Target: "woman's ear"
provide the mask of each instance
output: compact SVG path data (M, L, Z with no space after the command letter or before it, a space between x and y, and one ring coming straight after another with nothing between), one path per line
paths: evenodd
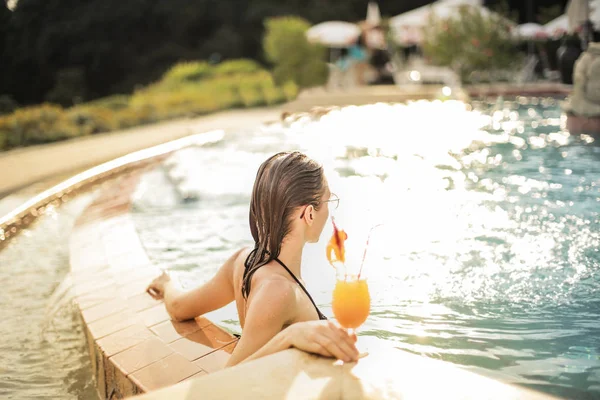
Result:
M314 206L310 205L308 205L305 210L304 214L304 218L306 222L309 226L312 225L314 218L314 213L315 211Z

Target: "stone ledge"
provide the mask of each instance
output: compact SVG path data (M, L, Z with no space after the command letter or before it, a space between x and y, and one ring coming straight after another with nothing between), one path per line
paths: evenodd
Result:
M452 364L415 355L393 348L369 348L370 354L355 363L345 364L292 349L268 356L205 376L194 377L171 387L136 397L140 400L178 400L199 398L214 399L342 399L346 400L373 399L478 399L499 400L516 399L547 400L553 397L523 388L502 383L459 368Z
M73 289L85 328L89 352L100 398L120 398L157 389L174 384L186 379L218 371L224 367L237 341L235 337L202 317L189 321L180 322L172 321L162 302L154 300L145 291L148 283L161 272L152 265L143 248L130 215L130 200L139 178L141 170L117 178L105 187L94 201L77 219L70 241L70 261L74 285Z

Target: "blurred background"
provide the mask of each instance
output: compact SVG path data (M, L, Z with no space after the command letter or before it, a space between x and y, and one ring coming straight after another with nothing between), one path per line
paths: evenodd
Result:
M364 0L337 1L333 0L232 1L198 0L147 1L141 0L123 2L112 0L68 1L9 0L4 4L0 4L0 43L1 61L0 90L4 103L10 103L9 99L20 105L39 103L45 101L67 105L111 95L130 93L137 88L156 81L175 63L185 60L205 60L214 63L230 59L248 58L266 66L271 61L262 46L266 20L275 16L292 15L301 17L311 24L332 20L356 22L365 20L368 2ZM507 1L494 0L477 2L492 10L500 12L517 24L534 23L543 25L562 15L566 5L565 0ZM393 17L433 2L421 0L384 1L378 3L384 27ZM558 48L559 36L552 39L548 46Z
M172 118L191 116L228 108L273 105L294 99L302 89L321 87L331 90L386 84L441 83L448 86L496 82L523 83L542 81L572 83L573 64L588 42L597 37L600 20L600 1L506 0L373 1L361 0L217 1L213 0L133 1L72 1L9 0L0 3L0 150L127 128Z

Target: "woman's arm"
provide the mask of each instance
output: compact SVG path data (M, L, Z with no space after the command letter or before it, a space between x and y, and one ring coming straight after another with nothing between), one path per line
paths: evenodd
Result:
M358 351L355 346L356 339L355 335L350 336L346 331L331 321L311 321L295 323L282 331L283 327L294 321L297 307L296 300L296 288L293 284L279 280L271 280L255 288L247 312L242 336L226 366L231 366L255 359L293 347L309 352L318 354L328 357L333 357L347 361L353 361L358 359Z
M234 300L233 277L234 265L245 249L240 249L229 258L220 268L214 277L207 282L192 290L185 292L179 290L165 272L148 286L147 292L156 299L164 299L165 305L168 313L174 320L181 321L191 319L220 308L228 304Z

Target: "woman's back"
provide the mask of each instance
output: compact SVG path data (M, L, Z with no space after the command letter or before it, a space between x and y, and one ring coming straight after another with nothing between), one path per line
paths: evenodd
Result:
M301 281L296 281L297 277L284 265L280 264L280 261L274 260L259 268L252 277L251 292L246 300L241 291L246 262L252 250L248 248L241 251L237 257L232 273L232 282L235 294L235 298L240 324L243 328L245 324L245 317L246 311L252 302L253 294L262 290L269 283L275 283L279 285L284 285L292 291L296 306L296 310L290 310L290 319L284 328L292 323L322 319L326 319L313 302L313 300ZM277 298L272 298L273 302L279 301ZM270 312L267 308L264 312Z

